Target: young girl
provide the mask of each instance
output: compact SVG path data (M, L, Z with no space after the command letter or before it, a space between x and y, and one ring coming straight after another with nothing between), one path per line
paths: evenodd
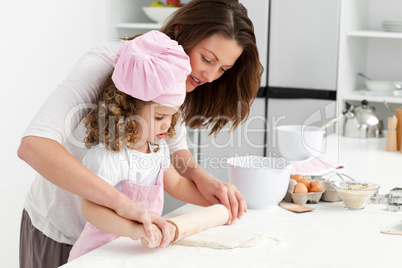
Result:
M160 215L163 207L163 190L182 201L204 206L211 205L202 196L193 182L179 175L170 164L170 155L168 147L163 138L175 136L174 127L177 121L179 106L183 103L186 92L185 81L191 70L188 57L181 46L161 32L151 31L131 41L126 42L118 51L113 74L107 81L94 107L84 119L87 130L86 146L91 148L83 160L83 164L100 177L126 195L139 205ZM82 199L82 211L85 218L89 221L71 251L69 261L78 257L121 236L129 237L135 240L147 236L142 224L120 217L116 213L86 199ZM151 237L150 241L155 247L159 245L161 238ZM171 238L173 238L174 226L170 227Z

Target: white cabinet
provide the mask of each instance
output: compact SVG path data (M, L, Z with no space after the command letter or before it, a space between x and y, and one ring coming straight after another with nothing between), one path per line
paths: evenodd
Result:
M383 111L382 115L389 116L390 114L386 112L383 102L385 101L389 103L391 108L400 107L402 101L402 97L393 96L392 92L385 93L371 92L367 91L364 84L364 80L356 75L360 72L374 79L383 80L402 81L402 33L390 32L385 32L382 28L382 21L389 20L402 21L402 1L398 0L342 0L340 32L339 66L338 71L338 97L340 108L342 110L343 101L358 102L364 99L367 100L378 109Z
M281 87L326 90L336 90L337 71L338 53L340 0L271 0L271 12L269 46L269 73L268 82L270 87Z
M267 63L268 59L268 40L269 10L270 0L240 0L241 3L247 8L249 17L253 23L256 36L257 46L259 50L259 57L260 61L264 68L264 72L261 79L261 87L267 87L267 71L268 67Z

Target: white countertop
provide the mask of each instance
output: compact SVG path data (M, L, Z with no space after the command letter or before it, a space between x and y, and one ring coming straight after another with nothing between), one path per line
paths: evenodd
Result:
M381 187L379 190L380 193L387 193L393 188L398 186L402 188L402 153L398 152L389 152L385 151L386 138L359 139L355 138L349 138L341 136L332 135L326 139L327 144L325 154L327 158L333 161L337 161L346 167L338 171L348 175L356 180L370 182L379 184Z
M76 267L180 267L304 267L395 267L402 265L402 260L399 256L402 243L402 236L381 234L380 230L391 230L402 231L402 212L389 212L384 204L368 204L364 210L355 211L344 209L341 202L322 202L306 205L316 209L311 212L298 214L287 211L279 207L269 210L250 210L242 219L227 227L240 232L246 230L267 236L269 241L250 248L224 250L173 245L163 249L150 249L139 242L124 238L120 238L63 266L67 268ZM370 181L381 185L380 193L388 193L390 189L402 185L402 154L398 152L384 152L385 139L363 140L332 136L327 139L327 156L333 160L338 157L347 166L342 172L358 180ZM169 218L198 209L196 206L186 205L164 216Z

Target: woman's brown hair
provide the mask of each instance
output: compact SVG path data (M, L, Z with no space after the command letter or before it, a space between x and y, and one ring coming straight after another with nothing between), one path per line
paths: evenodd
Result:
M147 102L137 99L118 90L112 81L111 74L104 84L95 102L93 107L88 113L84 119L85 126L87 130L86 132L87 136L84 141L87 148L89 148L100 143L104 145L107 150L118 152L124 145L131 149L135 149L135 145L139 140L139 136L137 129L138 117L142 108L151 102ZM179 114L175 114L172 119L171 125L166 134L168 137L173 138L175 134L174 128ZM156 145L155 152L160 148Z
M232 131L248 117L251 105L256 96L260 85L263 68L259 61L259 57L253 25L247 14L246 8L236 0L192 0L179 9L160 30L179 43L187 53L201 41L214 35L218 34L230 40L234 40L243 48L243 52L237 60L234 66L218 79L212 82L199 86L193 91L186 94L186 98L182 108L183 117L186 125L192 128L205 127L211 128L210 134L216 135L227 123L232 122Z

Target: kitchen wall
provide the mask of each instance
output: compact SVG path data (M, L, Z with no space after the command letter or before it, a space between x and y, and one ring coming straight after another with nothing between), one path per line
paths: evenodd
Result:
M107 0L88 0L84 1L76 0L40 0L34 1L22 0L20 1L0 1L0 31L1 35L0 50L1 57L0 68L1 85L0 110L2 115L0 137L2 144L0 151L0 175L1 183L0 192L1 212L0 235L1 239L0 250L1 267L18 267L18 252L20 219L25 196L34 177L35 172L26 164L18 158L16 153L23 132L33 116L50 93L64 78L78 58L94 45L102 43L107 40L105 32Z

